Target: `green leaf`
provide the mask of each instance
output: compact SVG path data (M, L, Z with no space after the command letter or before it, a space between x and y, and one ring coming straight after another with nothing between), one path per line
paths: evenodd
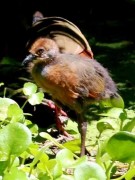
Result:
M63 144L64 147L72 151L73 152L80 152L80 145L81 143L80 139L76 139L74 140L68 141L64 143Z
M62 167L66 168L71 166L71 164L72 166L75 161L74 159L74 155L70 150L66 149L63 149L59 151L56 156L56 159L60 161L62 165Z
M119 108L114 108L116 107L108 109L105 113L100 113L100 115L107 117L115 118L119 118L120 115L123 111L123 109Z
M27 120L25 120L26 127L27 126L30 130L31 132L33 137L39 136L38 135L38 131L39 129L37 124L33 124L31 121Z
M37 178L40 180L50 180L50 176L49 178L48 174L45 174L41 176L40 174L40 177Z
M121 131L117 133L112 136L108 141L106 145L106 150L111 157L113 161L114 160L115 160L123 162L128 162L135 161L135 134L129 132L123 131Z
M7 161L0 161L0 175L2 175L3 177L4 171L7 167L9 162Z
M108 99L101 100L99 103L101 108L115 107L124 109L124 102L122 97L118 94L117 93L117 97L115 97Z
M104 171L101 166L94 162L86 162L80 165L75 169L74 174L75 180L93 180L91 179L95 180L93 179L98 180L105 180L107 179Z
M119 118L123 121L127 119L127 113L124 109L122 113L121 111Z
M75 180L73 176L71 175L65 175L63 174L62 176L54 180ZM50 179L49 178L49 180L50 180Z
M113 120L106 118L102 119L97 122L97 128L100 133L101 133L106 130L109 129L115 130L114 129L113 124L114 124Z
M118 93L116 98L111 98L111 103L113 107L121 108L124 109L124 105L125 107L124 102L124 101L122 97L121 97Z
M52 175L54 179L60 177L63 173L61 163L55 159L53 159L49 160L46 164L47 168L51 173L51 175Z
M37 93L31 94L28 99L29 103L32 105L36 105L41 103L44 97L44 93L43 92L39 92Z
M20 122L24 119L23 110L16 104L11 104L8 108L7 115L9 119L10 117L11 121L12 122L19 122L20 120Z
M75 157L73 153L68 149L63 149L59 151L56 156L56 159L59 160L60 164L61 162L62 167L67 168L74 168L79 165L87 161L87 156L84 156L75 160L74 157Z
M63 148L61 149L65 148L62 144L58 143L55 138L51 137L48 133L44 132L40 132L39 135L44 138L47 139L53 143L60 148Z
M132 168L128 170L125 176L125 178L126 180L130 180L134 178L135 176L135 167L132 167Z
M68 120L65 128L69 133L74 135L79 134L78 127L78 126L77 122L73 121L69 119Z
M23 171L19 170L15 167L13 167L10 172L7 172L4 177L3 180L28 180L27 176L26 175Z
M123 130L123 131L127 131L131 132L135 126L135 118L133 118L133 119L129 121L124 125Z
M5 120L7 118L7 114L8 108L11 104L16 104L19 108L19 105L13 100L9 98L0 98L0 120Z
M9 155L19 155L25 151L31 143L32 141L32 136L30 130L24 125L18 122L13 123L9 124L6 126L1 130L0 131L0 158L8 159Z
M27 96L33 95L32 94L37 92L37 88L36 84L29 82L28 82L24 84L23 89L23 93Z

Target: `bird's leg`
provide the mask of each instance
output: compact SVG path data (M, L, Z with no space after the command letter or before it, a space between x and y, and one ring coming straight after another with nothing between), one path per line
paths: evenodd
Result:
M86 139L87 125L87 121L85 120L84 119L81 114L80 116L79 114L78 119L78 126L81 137L81 149L80 156L86 155L85 154L85 149L86 151L85 144Z
M66 131L64 128L64 124L62 123L60 119L60 115L68 116L67 115L63 110L62 112L62 109L57 106L55 106L55 116L56 126L59 132L63 134L65 136L70 137L70 136Z

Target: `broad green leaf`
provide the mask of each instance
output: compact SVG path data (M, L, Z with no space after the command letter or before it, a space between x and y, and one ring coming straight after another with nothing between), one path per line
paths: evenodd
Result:
M62 176L54 180L75 180L73 176L71 175L65 175L63 174Z
M9 98L0 98L0 120L5 120L7 118L7 114L8 108L11 104L16 104L19 108L19 105L13 100Z
M129 109L125 109L126 113L127 113L127 117L133 119L131 118L135 118L135 111L130 109L129 111Z
M124 101L122 97L121 97L118 93L116 98L111 98L111 102L113 107L115 107L124 109L124 105L125 107L124 102Z
M128 131L131 132L135 126L135 118L134 118L130 120L124 125L124 126L122 130L124 131Z
M87 161L87 156L84 156L75 160L74 157L75 157L73 153L68 149L63 149L59 151L56 156L56 159L59 160L62 165L62 167L67 168L74 168L80 164L81 164Z
M102 109L106 108L113 107L111 101L111 99L106 99L102 100L99 102L100 108L104 108Z
M19 170L15 167L13 167L10 172L7 172L4 177L3 180L28 180L27 176L26 175L23 171Z
M16 104L11 104L8 108L7 115L9 119L10 117L10 121L15 122L19 122L20 120L20 122L24 119L23 110Z
M76 135L74 134L79 134L78 127L78 126L77 122L73 121L69 119L68 119L65 129L71 134Z
M25 123L30 130L32 134L33 137L36 137L38 134L38 125L37 124L33 124L31 121L27 120L25 120Z
M3 177L4 171L7 167L9 162L10 161L0 161L0 175L2 175Z
M132 167L132 168L128 170L125 176L125 178L126 180L130 180L134 178L135 176L135 167Z
M41 103L44 97L44 93L43 92L39 92L37 93L33 93L33 94L29 96L28 100L31 105L36 105Z
M106 118L102 119L97 122L97 128L100 133L101 133L106 130L109 129L110 129L114 130L115 128L114 129L115 122L114 124L113 120Z
M9 124L6 126L1 130L0 131L0 158L8 159L9 155L19 155L25 151L31 143L32 141L32 136L30 130L24 125L18 122L13 123Z
M27 96L33 95L32 94L37 92L37 88L36 84L29 82L28 82L24 84L23 89L23 93Z
M67 149L63 149L59 151L56 156L56 159L60 161L62 165L62 167L68 168L69 167L74 164L75 160L74 159L74 154L69 150Z
M40 180L50 180L51 178L47 175L49 174L43 174L45 175L39 175L41 176L37 178Z
M80 141L80 139L76 139L74 140L68 141L64 143L63 144L64 147L72 151L73 152L80 152L81 139Z
M123 109L114 107L115 108L111 108L104 113L100 113L100 115L107 117L115 118L119 118L120 115L123 111Z
M63 173L61 164L58 160L57 162L57 159L52 159L48 161L45 165L47 168L49 172L50 172L54 179L60 177Z
M57 162L54 167L52 171L53 177L55 178L60 177L63 173L61 164L57 161ZM50 161L51 161L51 160L50 159Z
M101 166L94 162L86 162L80 165L75 169L74 174L75 180L93 180L91 179L95 180L93 179L98 180L104 180L108 179L106 177L105 172L102 168Z
M86 156L87 155L83 156L75 160L74 164L71 165L71 168L75 168L79 165L83 164L83 163L88 161L88 157Z
M118 94L117 93L117 97L115 97L108 99L101 100L99 103L100 107L102 108L115 107L124 109L124 102L122 97Z
M119 118L123 121L127 119L127 113L124 109L122 113L121 111Z
M123 162L128 162L135 161L135 134L129 132L123 131L121 131L117 133L112 136L108 141L106 145L106 150L111 157L113 161L114 160L115 160Z
M31 151L34 156L34 158L31 164L31 166L33 166L34 167L37 163L39 160L43 163L46 164L48 161L48 157L44 152L44 148L43 148L39 150L37 149L29 149L30 151L30 153Z

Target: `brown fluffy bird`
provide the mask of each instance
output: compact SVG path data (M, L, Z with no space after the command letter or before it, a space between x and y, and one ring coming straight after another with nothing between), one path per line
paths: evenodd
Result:
M41 41L41 39L46 38L52 39L57 45L57 47L61 53L64 53L77 54L81 56L85 56L91 58L89 59L93 58L93 53L89 44L87 40L81 31L75 24L68 20L64 18L55 16L49 17L44 17L42 13L38 11L36 11L33 15L33 19L32 26L28 31L27 43L26 48L29 52L29 49L32 45L34 43L37 41ZM61 122L59 117L62 115L67 116L66 112L65 112L60 108L56 105L53 104L48 101L48 105L55 110L55 116L56 126L59 132L67 136L68 136L68 134L63 127L63 123ZM54 51L53 46L54 45L52 42L52 51ZM44 43L48 43L48 41L44 41ZM51 50L51 44L49 44L50 48Z
M24 59L23 64L27 66L30 73L37 84L42 88L49 94L50 94L56 104L61 107L61 105L67 106L71 109L76 112L78 118L77 120L81 137L81 156L85 154L85 144L87 125L87 121L84 116L84 115L87 110L88 106L95 102L98 102L104 99L117 98L118 95L116 86L114 82L110 76L107 70L99 63L95 60L87 57L81 57L80 55L76 55L67 53L63 53L59 52L59 49L55 41L47 38L40 38L32 44L29 50L30 54Z

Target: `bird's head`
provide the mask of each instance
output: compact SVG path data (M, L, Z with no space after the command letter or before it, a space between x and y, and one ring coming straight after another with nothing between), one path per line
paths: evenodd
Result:
M55 56L59 53L59 49L57 45L54 40L47 38L41 37L36 40L35 41L31 46L29 50L29 56L28 54L24 60L23 59L22 65L24 65L24 66L36 59L41 60L49 59Z

